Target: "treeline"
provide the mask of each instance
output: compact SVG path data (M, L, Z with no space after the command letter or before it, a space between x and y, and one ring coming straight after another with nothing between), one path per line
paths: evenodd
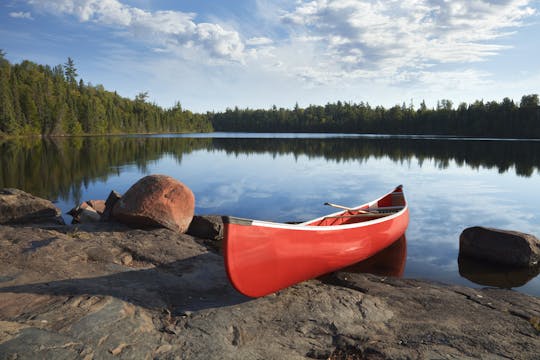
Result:
M471 104L461 103L456 109L450 100L441 100L434 109L427 108L424 101L417 110L412 104L397 105L387 109L381 106L372 107L369 103L336 102L321 106L312 105L303 109L297 105L292 109L273 107L267 110L259 109L228 109L223 112L201 114L182 109L180 102L167 110L147 101L147 92L140 92L133 100L119 96L116 92L107 91L100 85L94 86L79 79L74 62L70 57L65 64L52 67L25 60L18 64L11 64L5 57L5 53L0 49L0 135L61 135L139 133L194 132L224 131L229 132L284 132L351 133L421 135L438 135L474 137L521 138L540 138L540 103L538 94L524 95L518 105L508 97L500 101L476 101Z
M336 103L319 106L312 105L306 108L300 108L297 104L293 110L274 107L268 110L238 109L228 109L224 112L209 114L215 131L260 132L307 132L330 133L356 133L420 135L442 135L476 137L527 138L540 138L540 113L539 98L537 94L523 96L519 105L509 98L504 98L502 102L490 101L477 101L471 104L461 103L456 109L450 100L439 101L436 109L428 109L423 101L418 110L411 105L397 105L388 109L381 106L374 107L362 102L358 104L339 101Z
M134 100L122 97L115 92L105 90L102 85L94 86L79 79L73 59L69 58L65 64L53 67L41 65L26 60L18 64L11 64L5 57L5 53L0 50L0 134L15 135L63 135L170 132L205 132L212 131L212 126L207 116L182 109L180 103L166 110L147 101L148 94L144 92L137 95Z

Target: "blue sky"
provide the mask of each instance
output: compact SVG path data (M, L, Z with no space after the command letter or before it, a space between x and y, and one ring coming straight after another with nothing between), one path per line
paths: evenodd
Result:
M196 1L148 0L4 0L0 5L0 46L12 63L27 59L43 64L56 65L65 62L68 56L74 59L79 75L83 80L131 98L143 91L148 91L150 100L166 108L179 100L185 108L195 111L218 111L234 106L256 108L305 106L338 101L366 102L387 107L412 101L416 108L423 99L431 107L440 99L450 99L456 104L478 100L501 100L506 96L518 101L522 95L540 92L540 4L538 0L395 0L381 1L323 0L307 1L285 0Z

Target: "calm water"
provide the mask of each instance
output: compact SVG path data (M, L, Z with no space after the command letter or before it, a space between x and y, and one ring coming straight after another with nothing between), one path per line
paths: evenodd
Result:
M538 190L540 183L540 142L413 137L357 136L333 134L215 134L75 138L46 140L0 140L0 187L15 187L52 200L65 212L82 200L105 199L112 189L124 193L133 183L144 175L156 173L173 176L188 185L196 195L196 214L222 214L276 221L302 221L333 211L322 205L326 201L351 206L370 201L402 183L409 201L411 218L407 234L407 255L404 276L475 286L481 286L466 279L472 279L484 285L498 283L540 297L540 275L526 271L506 271L458 261L459 235L467 227L478 225L517 230L540 236L540 196Z

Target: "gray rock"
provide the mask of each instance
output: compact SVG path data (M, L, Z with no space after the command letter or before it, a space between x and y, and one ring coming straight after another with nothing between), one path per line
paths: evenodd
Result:
M481 227L472 227L464 230L460 236L460 245L459 252L461 256L465 256L477 258L492 262L514 266L523 267L537 266L540 261L540 240L531 235L519 232Z
M206 246L218 252L222 252L223 230L223 223L222 216L212 215L205 215L199 216L195 215L192 220L186 233L203 240Z
M83 202L82 204L70 210L67 214L73 217L72 224L80 224L96 222L100 221L101 216L95 208L88 202Z
M223 241L223 223L222 216L214 215L203 215L201 216L195 215L192 220L188 229L187 234L200 238L218 241Z
M60 216L61 212L51 201L40 198L20 190L11 188L5 188L0 190L0 224L17 224L40 223L63 224L64 222Z
M322 358L326 359L497 358L537 359L540 346L540 299L508 290L478 289L341 271L319 279L307 281L263 298L249 299L236 292L227 281L222 257L204 247L198 239L166 229L136 230L112 223L96 223L54 230L0 226L0 359L135 359L291 359ZM129 264L122 261L129 254Z
M113 190L109 195L106 200L105 203L105 208L102 214L101 215L101 220L104 221L108 221L110 220L112 216L112 212L115 205L121 197L121 194Z

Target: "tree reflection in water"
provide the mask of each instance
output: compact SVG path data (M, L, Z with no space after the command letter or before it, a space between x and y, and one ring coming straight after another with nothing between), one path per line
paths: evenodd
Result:
M102 136L97 137L43 138L24 138L12 140L0 140L0 187L15 187L45 198L66 200L71 196L78 202L83 187L94 181L106 181L109 176L118 176L125 166L136 166L143 174L146 168L165 156L170 156L180 163L183 156L198 150L215 151L224 151L228 154L259 154L304 156L338 162L351 161L363 162L371 158L387 158L397 163L416 160L420 166L426 160L433 160L436 167L445 168L451 163L472 168L496 168L500 174L514 169L517 175L528 177L540 168L540 141L457 140L441 139L361 137L340 137L260 138L177 137L127 136Z

